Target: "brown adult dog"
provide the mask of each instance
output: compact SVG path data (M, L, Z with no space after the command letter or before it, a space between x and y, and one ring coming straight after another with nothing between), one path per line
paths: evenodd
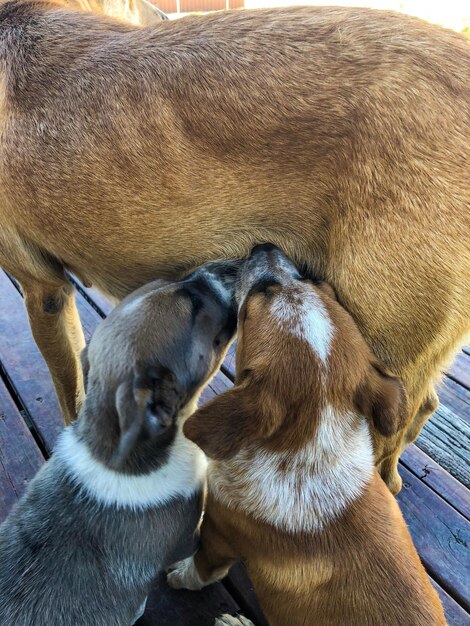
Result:
M212 458L208 468L208 498L201 530L201 547L195 556L181 562L169 576L169 584L197 589L224 576L232 562L243 558L266 616L271 626L436 626L445 624L443 609L414 548L397 504L375 470L367 417L384 435L396 431L407 409L404 388L371 353L353 321L329 289L302 280L295 267L275 248L258 247L242 271L239 295L239 335L236 386L198 411L185 423L184 432Z
M359 9L315 8L223 13L168 22L151 29L141 29L98 16L71 12L51 3L14 0L0 7L0 264L21 281L33 333L50 369L67 422L75 416L82 390L78 353L84 342L66 269L118 299L157 276L171 278L209 259L247 255L254 243L271 240L314 274L332 283L375 354L403 379L410 401L405 442L411 441L438 403L433 385L444 363L451 358L469 328L470 242L468 164L470 141L470 54L468 41L456 34L403 15ZM401 485L395 468L405 434L401 432L392 440L375 436L376 458L386 483L396 492Z
M133 24L144 26L153 25L169 18L164 13L147 0L63 0L63 4L69 8L101 14L112 17L125 20Z

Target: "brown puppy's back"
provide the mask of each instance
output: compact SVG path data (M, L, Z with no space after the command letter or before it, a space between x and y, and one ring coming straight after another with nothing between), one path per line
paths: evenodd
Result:
M294 615L296 626L375 626L386 624L390 626L442 626L446 623L440 602L419 559L397 504L379 476L375 474L366 492L340 519L317 534L288 534L238 511L229 509L209 495L205 523L201 532L210 532L211 543L225 536L234 553L241 554L269 623L273 626L288 626L293 624ZM223 542L214 549L223 550ZM217 533L211 532L213 526L217 529Z

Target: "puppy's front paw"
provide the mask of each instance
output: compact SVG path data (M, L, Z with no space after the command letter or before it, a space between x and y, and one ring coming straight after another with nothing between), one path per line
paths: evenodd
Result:
M242 615L238 616L232 616L229 614L225 614L216 619L214 626L254 626L253 622Z
M182 561L180 561L171 566L167 575L167 581L170 586L175 589L179 589L183 588L191 590L200 590L206 585L201 579L196 568L193 556L191 556Z

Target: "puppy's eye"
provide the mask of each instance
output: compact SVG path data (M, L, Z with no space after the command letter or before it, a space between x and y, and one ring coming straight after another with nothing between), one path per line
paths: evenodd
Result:
M214 341L214 346L216 347L220 347L221 343L220 339L218 338L217 337Z

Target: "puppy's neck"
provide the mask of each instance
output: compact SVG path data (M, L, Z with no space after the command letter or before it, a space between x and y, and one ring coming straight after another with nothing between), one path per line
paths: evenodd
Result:
M314 440L306 443L298 450L273 451L264 446L254 444L242 450L232 459L222 462L211 462L209 466L209 489L230 508L235 508L281 530L294 533L319 531L346 512L347 508L364 493L373 475L374 468L372 444L368 426L365 420L352 413L337 413L331 406L323 411Z
M121 434L113 404L105 401L99 394L88 393L84 406L74 426L77 436L86 446L94 458L107 468L118 470L125 474L131 474L140 475L152 472L162 467L167 461L168 454L179 432L182 438L181 432L182 426L186 420L197 408L197 395L181 408L175 420L174 424L156 438L139 437L130 451L117 468L115 464L116 453L119 447Z
M107 506L123 507L134 510L139 510L164 505L175 497L190 497L203 487L206 473L206 458L197 446L184 437L180 424L175 437L161 466L151 472L140 474L128 474L112 470L95 457L86 442L80 436L75 426L69 427L62 433L53 456L53 460L75 485L95 502Z

